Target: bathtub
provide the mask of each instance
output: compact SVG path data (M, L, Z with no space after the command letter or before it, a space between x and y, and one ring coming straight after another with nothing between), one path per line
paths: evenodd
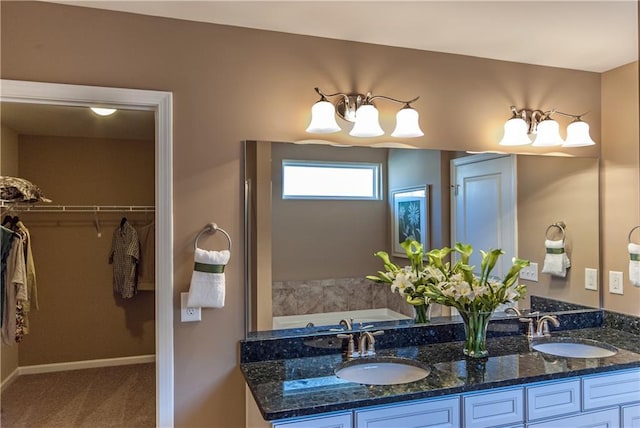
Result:
M353 323L363 323L411 319L410 317L386 308L372 309L350 311L322 313L273 317L273 329L285 329L305 327L310 321L314 326L333 325L338 325L341 319L353 318Z

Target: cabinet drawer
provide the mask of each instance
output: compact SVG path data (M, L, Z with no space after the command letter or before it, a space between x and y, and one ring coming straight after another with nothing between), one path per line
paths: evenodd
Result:
M615 408L582 414L563 418L559 418L542 422L534 423L526 425L529 428L557 428L561 427L582 428L620 428L620 413L618 407Z
M572 413L579 412L581 408L580 393L580 379L574 379L574 380L537 385L526 388L527 416L528 421L536 420L549 417L568 415Z
M630 370L613 374L585 377L583 379L583 409L587 410L596 408L622 404L640 400L640 370Z
M523 388L501 390L496 392L472 394L463 396L464 422L467 428L472 427L477 428L488 427L492 427L509 424L519 424L524 423Z
M635 404L637 405L626 406L622 408L622 421L623 419L622 426L624 428L640 428L640 404Z
M446 428L444 427L456 428L460 427L459 402L458 396L454 398L438 399L414 402L410 404L397 405L369 410L356 411L355 415L356 427L361 428L407 428L430 427Z
M290 421L281 421L273 423L273 428L352 428L352 415L350 411L349 413L337 414L325 416L312 417Z

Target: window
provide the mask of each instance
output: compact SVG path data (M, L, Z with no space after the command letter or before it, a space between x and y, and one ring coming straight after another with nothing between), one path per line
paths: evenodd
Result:
M336 162L306 161L282 160L282 168L283 190L282 195L283 199L349 199L376 200L380 199L380 164L366 163Z

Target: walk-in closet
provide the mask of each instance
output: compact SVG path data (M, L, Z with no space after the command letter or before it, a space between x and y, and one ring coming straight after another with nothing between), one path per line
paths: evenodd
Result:
M4 285L5 307L10 309L8 318L3 314L3 341L1 349L2 406L2 426L93 426L111 422L111 426L155 426L155 328L155 120L153 111L117 110L109 116L102 116L85 107L2 102L1 118L0 176L21 178L39 189L39 198L20 198L18 187L16 199L0 201L3 228L12 231L18 223L28 230L29 252L24 245L25 267L31 262L27 310L21 307L22 301L10 293L17 284L5 278Z

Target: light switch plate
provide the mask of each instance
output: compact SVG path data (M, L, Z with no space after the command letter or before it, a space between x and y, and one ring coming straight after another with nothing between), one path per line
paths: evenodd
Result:
M532 281L533 282L537 282L538 280L538 263L532 262L528 266L521 269L520 274L520 278L524 280Z
M598 270L593 268L585 268L585 289L590 290L597 291L598 289Z
M613 294L618 294L623 295L623 273L616 271L609 271L609 292Z
M188 297L189 293L183 292L181 295L181 322L188 322L201 321L201 308L195 308L187 307Z

